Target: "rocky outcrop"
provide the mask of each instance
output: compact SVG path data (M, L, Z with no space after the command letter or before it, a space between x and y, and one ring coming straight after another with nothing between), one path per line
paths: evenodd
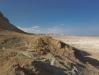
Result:
M0 70L1 75L92 75L96 74L97 75L99 74L97 69L93 66L92 70L91 68L92 66L90 63L90 65L83 62L80 60L84 60L83 58L81 59L80 51L58 40L53 39L53 38L45 36L30 36L32 37L24 36L24 38L21 34L21 36L16 36L14 35L2 40L0 43L0 47L1 46L4 48L0 48L0 68L3 70ZM6 37L10 35L5 35Z

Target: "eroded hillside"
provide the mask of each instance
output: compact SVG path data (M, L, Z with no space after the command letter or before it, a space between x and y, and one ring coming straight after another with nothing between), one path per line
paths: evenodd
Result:
M0 12L0 75L99 75L99 61L95 59L86 56L90 55L90 54L84 51L78 50L78 49L71 46L63 42L52 38L52 37L40 35L35 35L23 34L24 32L17 28L11 24L10 24L8 19L6 19Z
M0 35L1 39L0 37L0 75L72 75L70 74L75 75L96 75L94 74L98 75L98 67L90 63L87 63L89 62L82 59L86 59L82 57L85 57L79 54L81 53L80 51L58 40L56 40L52 38L47 36L33 35L23 35L19 33L11 33L7 34L2 33L4 34ZM87 54L86 51L85 54Z

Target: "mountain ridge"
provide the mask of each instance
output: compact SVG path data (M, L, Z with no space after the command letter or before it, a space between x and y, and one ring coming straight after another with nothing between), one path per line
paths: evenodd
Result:
M21 30L12 24L10 22L3 14L4 13L0 12L0 31L9 32L13 31L14 32L25 33L25 32Z

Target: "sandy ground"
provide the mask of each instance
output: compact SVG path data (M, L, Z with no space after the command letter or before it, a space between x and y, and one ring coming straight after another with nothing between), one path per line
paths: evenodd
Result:
M65 36L61 37L55 37L55 39L58 39L62 41L75 47L79 49L87 52L91 54L92 55L88 56L96 59L99 60L99 37L89 37L75 36Z

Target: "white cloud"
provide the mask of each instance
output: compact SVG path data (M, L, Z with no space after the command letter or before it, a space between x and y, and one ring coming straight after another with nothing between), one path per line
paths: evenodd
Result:
M68 24L67 26L63 24L59 24L61 25L56 25L52 26L52 25L49 27L42 27L38 25L35 25L31 27L17 27L25 31L26 32L40 34L53 34L64 35L62 34L71 35L98 35L98 32L99 28L93 27L95 26L89 27L78 27L72 26L71 28Z
M60 25L49 27L41 27L37 25L36 26L28 27L29 28L25 27L17 27L24 31L26 32L40 34L64 34L65 32L65 28L61 26L64 26L62 25L64 24Z
M17 27L20 29L26 32L33 33L40 33L40 29L39 26L35 26L31 27Z

